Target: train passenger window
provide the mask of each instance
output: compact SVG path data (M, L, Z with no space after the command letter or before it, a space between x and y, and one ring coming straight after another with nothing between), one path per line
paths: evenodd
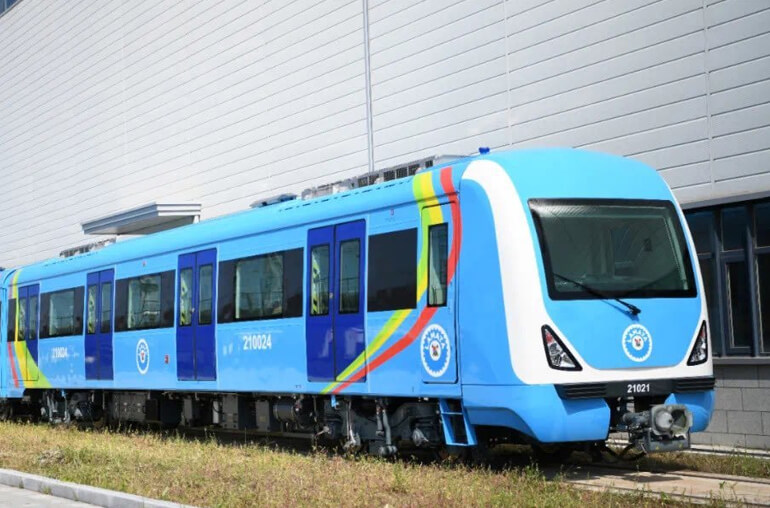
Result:
M218 305L217 322L222 323L237 321L298 317L302 315L303 249L294 249L264 254L258 256L220 262L217 299ZM201 288L200 300L212 299L212 286ZM209 314L213 309L213 301L209 305ZM214 270L209 264L206 270ZM202 314L198 319L206 319ZM200 274L208 273L210 278L211 271ZM207 323L200 320L201 325ZM213 318L209 315L208 322Z
M428 306L445 306L447 303L447 278L448 248L448 225L445 223L429 226L429 232L428 257L429 261L428 272Z
M226 261L220 261L218 271L218 280L217 303L218 307L217 316L218 323L228 323L234 321L234 290L235 264L236 260L228 260Z
M193 275L192 268L185 268L180 271L179 304L179 326L190 326L192 323L192 293Z
M417 280L417 228L369 236L369 254L367 307L369 311L381 311L416 308Z
M30 340L35 340L38 336L38 296L32 296L29 300L30 326Z
M89 285L87 291L87 308L86 333L90 335L96 333L96 309L98 286L94 285Z
M329 311L329 254L330 250L328 244L313 247L311 251L311 267L312 271L311 288L311 307L310 312L312 316L328 315Z
M17 299L10 299L8 309L7 336L7 341L12 342L16 340L16 331Z
M235 292L235 320L248 320L279 317L283 314L283 256L279 253L273 253L239 261L236 263Z
M127 279L120 279L116 281L115 304L115 331L137 330L141 329L170 327L174 326L174 299L175 295L174 286L176 274L174 270Z
M339 300L339 311L341 314L346 313L357 313L359 310L359 291L360 269L360 241L357 239L340 242L339 284L340 297Z
M101 284L101 316L100 333L109 333L111 329L112 286L112 282L106 282Z
M160 299L161 285L160 274L155 274L132 279L128 282L128 329L142 329L159 327L161 314L160 305Z
M199 267L198 310L199 308L198 319L198 324L210 324L212 320L212 301L213 267L211 264Z
M46 338L77 335L83 333L83 312L84 288L79 287L40 295L40 338Z
M302 316L303 299L304 249L293 249L284 251L284 312L283 317L298 317Z

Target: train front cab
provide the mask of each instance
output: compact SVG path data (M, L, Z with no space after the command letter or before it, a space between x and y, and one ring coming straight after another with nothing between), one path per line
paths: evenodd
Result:
M612 431L627 431L632 442L645 451L664 451L689 447L689 433L705 430L713 408L713 375L706 308L691 239L669 189L653 169L622 158L572 150L523 152L472 162L462 177L463 217L468 226L461 261L460 317L463 394L470 421L479 428L509 429L526 440L538 443L604 442ZM485 316L470 321L467 316Z

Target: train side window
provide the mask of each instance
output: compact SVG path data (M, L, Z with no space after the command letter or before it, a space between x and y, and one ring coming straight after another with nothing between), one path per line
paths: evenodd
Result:
M128 317L127 326L128 330L139 329L155 328L160 326L161 316L160 300L161 286L161 278L159 274L130 279L128 285Z
M198 324L211 324L212 318L212 302L213 266L209 264L199 267L198 307Z
M104 282L101 286L101 309L100 332L103 333L109 333L111 328L112 284L111 282Z
M96 333L96 317L97 319L96 308L97 300L98 286L94 285L90 285L87 289L87 306L86 333L90 335Z
M417 280L417 228L410 229L369 236L368 290L367 305L369 311L380 311L416 308Z
M84 290L83 286L71 289L41 294L41 318L40 337L44 338L79 335L83 332L83 310Z
M311 316L317 316L328 315L329 311L329 258L330 248L328 244L313 247L311 251L311 305L310 312Z
M302 248L284 251L284 279L283 283L284 289L284 312L283 317L298 317L302 316L303 295L303 279L304 251Z
M179 304L179 326L190 326L192 323L192 293L193 275L192 268L185 268L180 271Z
M219 262L218 277L217 306L218 304L217 321L220 323L228 323L234 321L234 291L235 269L236 260L228 260Z
M357 313L359 309L360 255L360 241L357 239L340 242L339 283L339 290L340 294L339 303L339 311L341 314L348 313Z
M281 317L283 313L283 257L281 253L272 253L255 257L240 260L236 263L235 274L235 321L275 318Z
M428 305L434 307L447 305L448 230L446 222L441 224L433 225L429 227L428 261Z
M36 340L38 337L38 297L37 295L29 298L30 327L30 340Z
M8 311L7 334L7 342L12 342L16 340L17 304L17 299L9 299Z

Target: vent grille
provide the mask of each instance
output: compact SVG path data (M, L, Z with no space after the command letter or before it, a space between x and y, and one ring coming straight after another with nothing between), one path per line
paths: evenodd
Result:
M580 383L582 384L558 385L557 387L557 391L560 397L564 399L577 399L604 398L607 391L607 383Z
M675 380L674 389L675 392L696 392L713 390L715 385L715 377L705 377L703 378L687 378Z

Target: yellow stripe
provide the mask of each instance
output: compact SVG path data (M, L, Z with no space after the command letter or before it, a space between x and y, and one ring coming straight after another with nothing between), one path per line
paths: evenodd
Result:
M29 388L40 387L49 388L51 384L39 369L38 365L31 359L26 342L19 342L19 321L20 315L19 311L18 280L22 269L19 269L13 277L11 293L16 302L14 347L19 364L19 377L20 385ZM29 380L24 378L31 378L36 376L38 380ZM33 375L37 372L37 376Z
M16 305L15 314L14 339L14 348L19 366L19 372L18 372L20 384L27 384L24 380L26 377L27 364L26 343L19 342L19 321L20 317L19 306L19 300L18 281L21 270L18 270L14 275L12 281L11 293Z
M421 299L427 289L428 243L428 233L427 226L443 222L443 217L440 206L433 206L439 204L433 184L433 174L429 172L417 174L413 179L413 191L418 207L418 211L422 222L422 207L428 207L427 212L428 216L427 223L423 229L423 236L418 265L417 302ZM338 376L338 380L331 383L323 389L321 393L327 393L331 391L347 378L364 365L366 358L372 357L387 341L412 312L411 309L394 312L374 339L360 355Z

